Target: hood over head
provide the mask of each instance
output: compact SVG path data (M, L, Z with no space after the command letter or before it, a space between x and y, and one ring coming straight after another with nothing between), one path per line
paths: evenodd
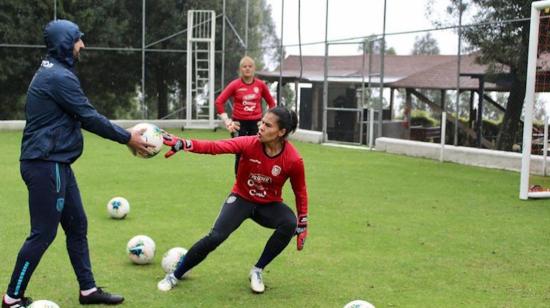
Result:
M74 65L73 49L76 42L78 42L83 35L80 31L78 25L70 21L61 19L49 22L44 29L44 40L48 51L48 55L65 64L71 67Z

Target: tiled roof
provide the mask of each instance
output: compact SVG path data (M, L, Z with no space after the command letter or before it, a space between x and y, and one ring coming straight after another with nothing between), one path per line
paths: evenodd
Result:
M426 89L456 89L457 55L386 55L384 62L384 83L386 87ZM329 80L360 82L362 78L368 79L369 71L369 55L364 56L364 63L362 54L352 56L332 56L328 58L328 70ZM302 56L303 65L302 76L302 81L319 82L324 80L324 56ZM300 57L291 55L284 60L282 76L287 80L299 79L300 74ZM461 73L474 74L484 74L487 70L487 66L476 63L474 54L461 56ZM372 66L371 81L377 84L379 79L377 75L380 71L380 56L372 55ZM467 77L461 77L461 89L478 89L478 79ZM278 80L279 74L279 68L272 71L260 71L257 75L268 80ZM486 90L504 91L508 89L506 85L498 85L486 82L485 86Z

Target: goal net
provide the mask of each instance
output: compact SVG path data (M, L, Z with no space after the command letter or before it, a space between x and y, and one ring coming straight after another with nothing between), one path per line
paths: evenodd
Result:
M547 171L547 166L548 142L548 115L546 111L541 117L535 118L535 108L536 94L543 92L550 92L550 0L532 2L528 60L526 91L524 106L524 122L520 190L520 199L537 198L550 198L550 180L546 179Z

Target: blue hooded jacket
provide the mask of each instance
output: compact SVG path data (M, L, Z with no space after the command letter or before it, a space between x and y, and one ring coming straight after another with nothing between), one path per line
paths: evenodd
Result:
M83 35L75 23L65 20L57 20L49 23L44 29L44 37L48 52L47 56L35 74L28 89L25 108L26 122L23 134L20 160L42 160L66 163L73 163L83 152L83 140L81 127L102 137L124 144L130 140L130 133L124 129L112 123L92 106L82 90L79 80L73 72L74 61L73 52L74 45Z

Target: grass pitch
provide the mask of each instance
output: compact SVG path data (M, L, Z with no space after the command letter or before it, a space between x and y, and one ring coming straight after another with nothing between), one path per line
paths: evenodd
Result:
M550 306L550 200L518 201L518 173L484 169L373 152L334 148L295 142L305 161L309 195L310 235L303 252L296 251L294 239L284 252L267 268L264 277L267 289L264 295L254 295L249 291L248 271L256 261L271 231L247 221L170 293L162 293L156 290L156 282L163 277L160 261L163 253L173 246L189 247L208 232L233 184L233 155L212 156L179 153L168 161L161 156L146 160L132 157L125 147L86 133L84 155L73 165L89 220L89 242L93 267L97 284L126 297L126 307L340 307L353 299L364 299L380 307L539 307ZM0 261L0 290L5 291L19 249L29 230L29 221L26 188L19 174L19 153L21 132L1 132L0 157ZM30 283L27 294L35 299L50 299L65 307L78 307L78 286L65 249L63 229L59 228L58 236L43 258ZM136 234L145 234L156 240L157 254L152 265L138 266L131 264L125 253L126 242ZM131 202L131 212L126 219L119 221L108 218L105 203L114 196L123 196ZM219 139L227 137L227 132L173 131L186 137ZM286 202L294 209L293 196L288 182L285 192Z

